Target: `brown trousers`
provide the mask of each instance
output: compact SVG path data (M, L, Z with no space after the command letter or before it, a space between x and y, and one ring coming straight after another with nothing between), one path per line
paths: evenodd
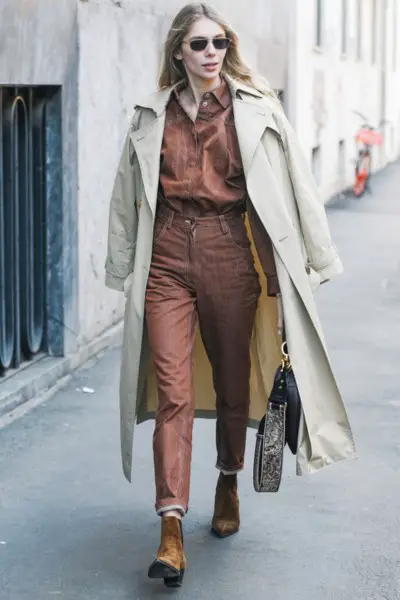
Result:
M145 307L149 341L154 361L158 391L158 406L153 442L156 489L156 511L179 506L183 512L188 511L194 408L193 367L193 351L197 324L212 368L216 400L217 421L216 426L217 469L235 472L243 468L249 406L250 344L258 300L261 290L242 215L236 212L225 216L203 217L190 219L165 207L160 207L156 218L152 261L147 288Z

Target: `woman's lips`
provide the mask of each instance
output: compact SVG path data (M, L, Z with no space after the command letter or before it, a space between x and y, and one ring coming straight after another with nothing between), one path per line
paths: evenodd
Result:
M218 67L218 63L209 63L202 66L207 70L212 71L216 69Z

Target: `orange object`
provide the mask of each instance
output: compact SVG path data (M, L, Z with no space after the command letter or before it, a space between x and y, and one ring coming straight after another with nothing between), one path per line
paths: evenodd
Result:
M353 189L353 191L356 197L359 197L363 192L365 188L365 181L357 181L354 186Z
M363 168L358 172L356 176L356 180L353 189L354 193L357 197L359 196L364 192L367 179L369 174L367 169Z

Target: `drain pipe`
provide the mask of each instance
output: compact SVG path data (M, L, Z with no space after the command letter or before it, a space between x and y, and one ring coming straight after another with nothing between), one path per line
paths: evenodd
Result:
M388 4L388 0L383 0L383 6L381 26L381 87L380 110L381 123L383 123L382 128L385 128L387 96L387 42ZM386 135L384 135L384 141L381 147L380 158L381 167L384 166L386 159L386 143L387 145ZM386 134L385 129L384 132Z
M298 105L299 101L298 94L298 54L297 50L298 38L297 26L298 8L298 0L295 0L292 4L285 2L285 9L288 13L287 18L287 52L285 70L285 80L284 103L285 112L293 127L297 130L298 122Z

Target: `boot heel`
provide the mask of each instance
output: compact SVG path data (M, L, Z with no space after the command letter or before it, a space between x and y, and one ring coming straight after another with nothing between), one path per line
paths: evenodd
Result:
M166 587L174 588L182 585L186 563L186 559L183 548L183 541L182 524L181 520L176 517L162 517L162 524L161 541L156 558L149 567L148 574L149 578L154 579L162 579Z
M185 570L182 570L179 576L170 578L165 578L164 581L165 586L171 588L177 588L182 586Z

